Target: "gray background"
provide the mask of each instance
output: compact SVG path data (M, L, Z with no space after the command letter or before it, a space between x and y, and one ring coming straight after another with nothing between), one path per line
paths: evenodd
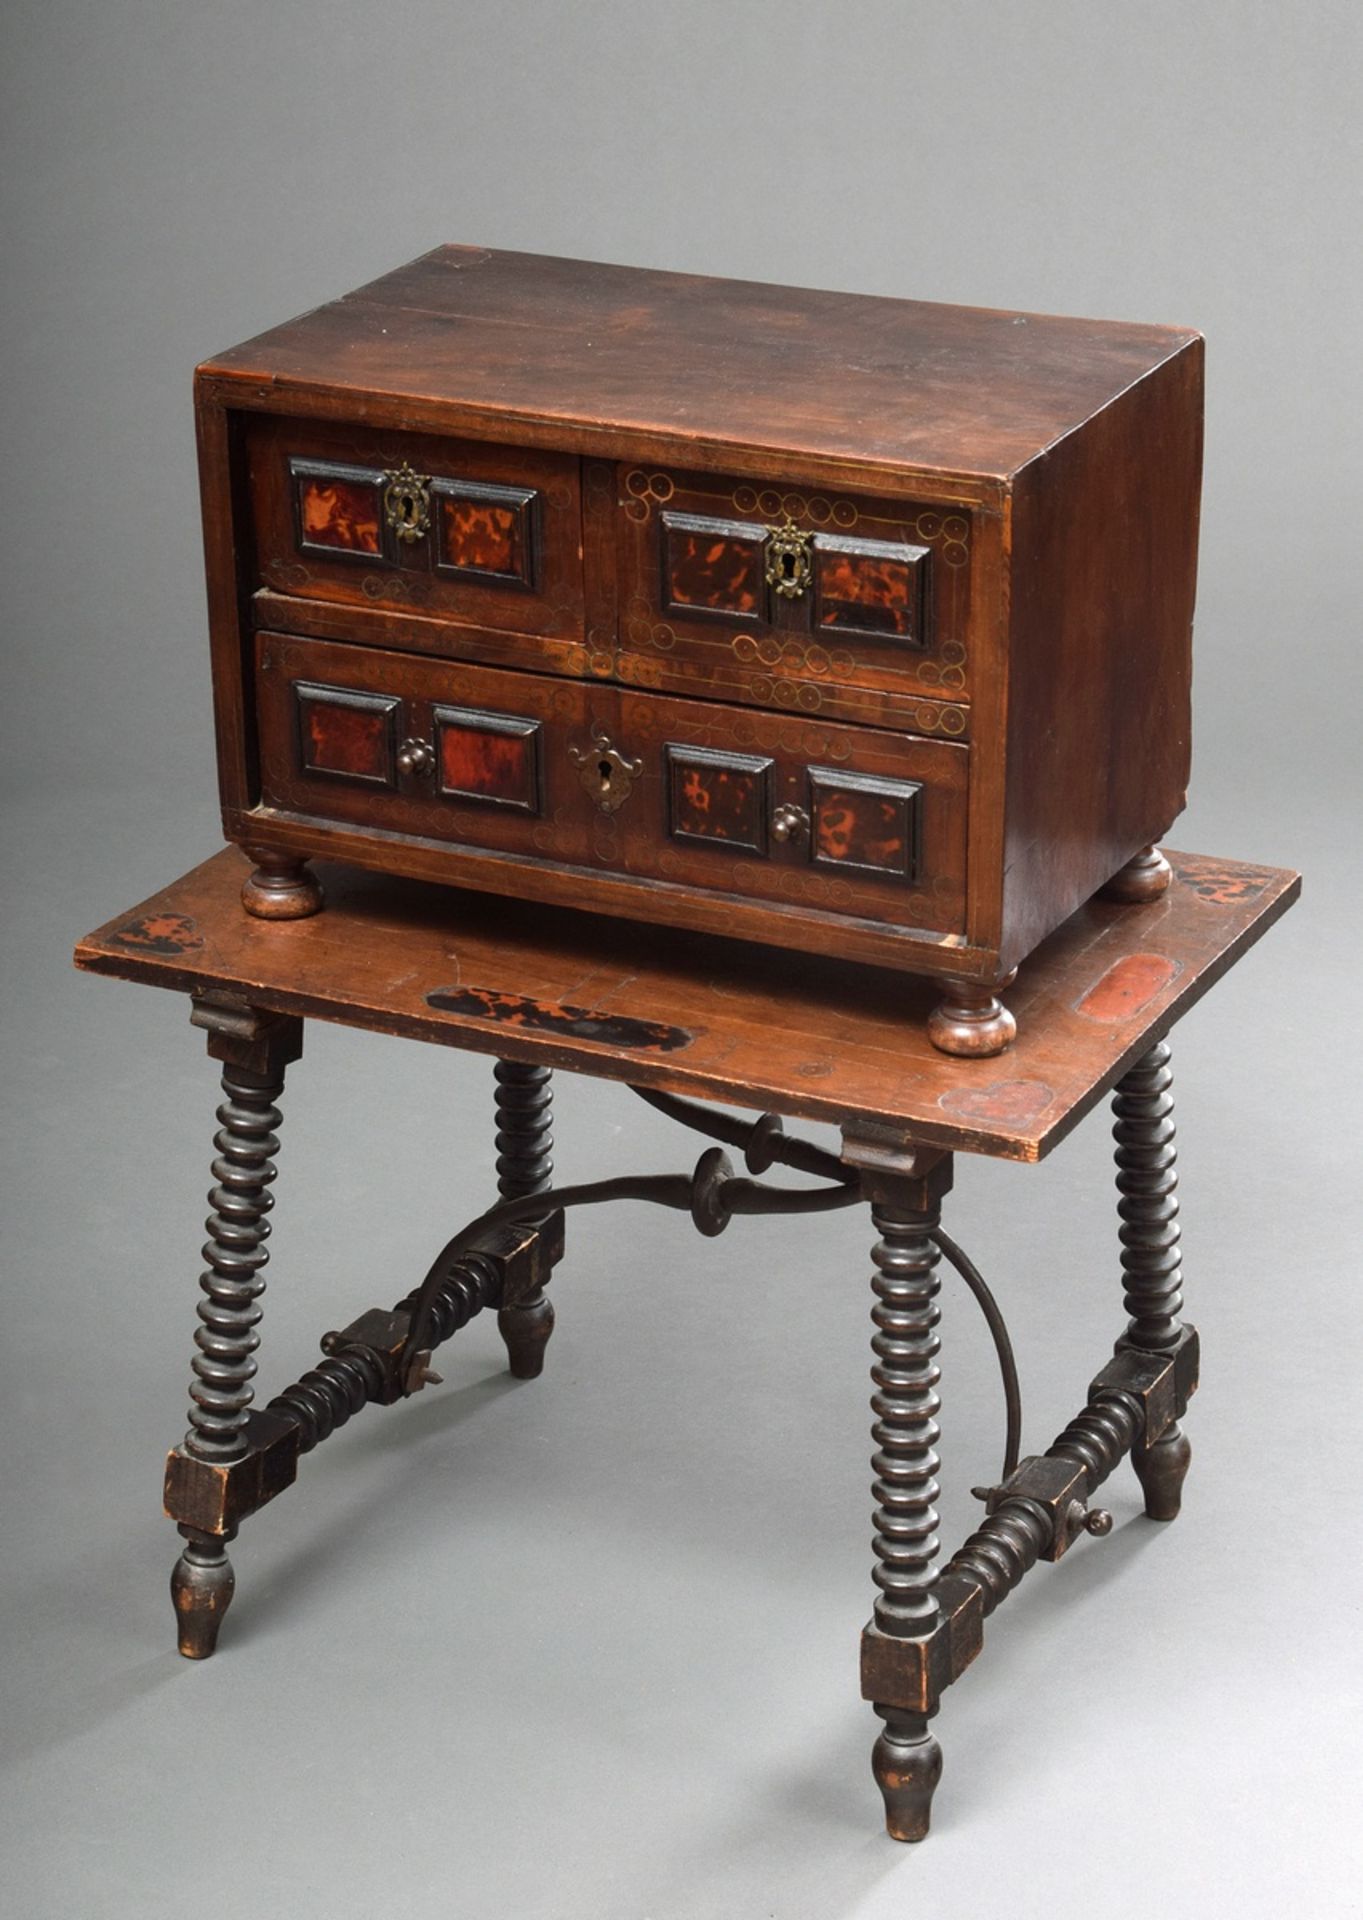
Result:
M12 0L5 12L5 734L4 1737L4 1904L19 1916L245 1914L677 1917L1356 1912L1359 1693L1357 1451L1359 769L1358 7L1158 4L521 5ZM181 1428L214 1083L177 1003L70 973L71 941L218 845L188 378L195 360L448 239L955 301L1196 324L1210 340L1193 800L1174 843L1308 870L1307 900L1178 1032L1188 1292L1207 1355L1184 1522L1149 1526L1125 1471L1109 1488L1116 1532L1035 1576L990 1627L987 1658L947 1699L934 1838L918 1850L882 1838L854 1660L869 1597L865 1223L742 1223L714 1247L656 1212L618 1212L575 1234L545 1379L513 1389L486 1322L447 1349L444 1390L356 1422L238 1542L239 1591L219 1658L195 1668L170 1651L173 1530L157 1515L160 1455ZM261 1383L268 1394L302 1368L323 1326L401 1290L491 1181L487 1062L319 1027L291 1081ZM1039 1171L965 1164L949 1213L1013 1312L1034 1447L1048 1442L1119 1324L1105 1125L1097 1118ZM981 1330L950 1288L946 1313L944 1538L971 1523L967 1486L994 1469L1001 1415ZM562 1081L559 1166L567 1178L687 1163L693 1146L617 1091Z

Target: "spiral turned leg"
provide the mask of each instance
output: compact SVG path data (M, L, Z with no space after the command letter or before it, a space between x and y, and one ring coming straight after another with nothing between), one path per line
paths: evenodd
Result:
M925 1208L894 1203L883 1196L873 1201L872 1218L880 1237L873 1251L873 1410L876 1584L873 1629L898 1640L931 1635L939 1620L936 1596L938 1461L938 1247L931 1236L941 1214L935 1198ZM910 1842L926 1837L933 1794L941 1773L941 1748L929 1732L927 1716L892 1701L872 1702L885 1727L873 1748L872 1767L885 1803L887 1829L892 1837Z
M1169 1045L1160 1041L1118 1083L1113 1096L1115 1152L1126 1310L1131 1318L1121 1345L1156 1351L1167 1350L1179 1344L1182 1301L1175 1134ZM1153 1519L1172 1520L1180 1510L1182 1488L1192 1456L1189 1442L1175 1422L1152 1445L1136 1444L1131 1457L1144 1494L1146 1513Z
M548 1188L552 1179L551 1068L501 1060L495 1064L495 1100L498 1189L502 1200L534 1195ZM543 1370L545 1349L554 1327L554 1307L540 1288L516 1304L498 1311L498 1329L507 1347L511 1374L520 1379L536 1378Z
M282 1092L286 1064L301 1054L301 1021L201 1002L191 1014L195 1024L208 1028L210 1054L224 1062L208 1220L190 1393L189 1427L179 1452L210 1467L225 1467L248 1453L247 1422L251 1402L270 1211L281 1115L275 1101ZM204 1659L213 1653L235 1583L225 1547L237 1530L228 1522L212 1533L182 1522L179 1529L186 1545L170 1579L182 1655Z

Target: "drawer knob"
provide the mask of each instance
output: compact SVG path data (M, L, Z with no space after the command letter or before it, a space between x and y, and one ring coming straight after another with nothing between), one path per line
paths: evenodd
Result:
M434 771L436 760L432 745L419 739L409 738L404 740L397 753L396 762L399 771L405 774L425 774Z
M797 841L809 832L811 823L809 814L797 805L786 803L778 807L773 814L771 824L771 838L782 845Z
M416 474L405 461L400 467L385 475L383 498L386 521L401 542L412 543L425 536L429 529L430 515L429 477Z
M806 591L812 578L811 552L813 537L788 520L780 526L768 528L765 575L767 583L778 596L790 599L800 598Z

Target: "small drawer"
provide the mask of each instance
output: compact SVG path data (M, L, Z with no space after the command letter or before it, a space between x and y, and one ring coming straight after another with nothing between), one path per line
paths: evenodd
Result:
M580 639L583 619L579 462L572 456L416 435L377 433L359 427L256 418L245 429L258 584L287 596L427 617L485 629Z
M963 745L756 711L723 703L620 691L614 737L620 752L647 770L637 802L621 812L656 877L760 900L835 912L936 935L964 932L969 750ZM631 867L639 871L640 851L631 849Z
M579 864L591 858L591 814L566 743L590 738L589 687L576 682L272 633L255 637L262 799L266 805L319 820L512 853L545 853Z
M723 705L264 632L256 642L262 803L316 821L616 874L624 880L816 909L940 935L964 930L968 749L863 727L838 727ZM528 866L512 891L536 897L535 869Z
M961 509L747 482L728 477L621 467L618 472L622 658L642 663L621 677L658 685L658 667L669 685L689 670L763 705L818 713L827 694L849 686L943 702L934 724L947 737L966 733L971 518Z

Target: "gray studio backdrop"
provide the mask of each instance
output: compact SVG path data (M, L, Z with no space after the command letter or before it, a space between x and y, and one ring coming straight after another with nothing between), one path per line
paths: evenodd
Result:
M18 1916L299 1915L785 1916L1357 1913L1357 1448L1359 785L1359 8L1254 4L530 4L12 0L4 13L4 986L3 1798L4 1906ZM560 1324L541 1383L509 1388L490 1325L451 1347L442 1391L356 1421L238 1543L239 1592L220 1656L200 1669L175 1659L165 1587L175 1539L156 1511L160 1455L181 1427L214 1083L172 1002L69 972L71 941L218 845L189 391L195 360L448 239L953 301L1198 325L1210 342L1193 799L1174 844L1307 869L1307 900L1177 1034L1189 1299L1207 1354L1185 1519L1152 1529L1125 1474L1110 1489L1118 1526L1012 1600L940 1720L947 1770L926 1848L883 1841L854 1659L869 1596L865 1223L750 1223L703 1245L669 1216L622 1212L579 1229L556 1285ZM294 1376L337 1315L395 1296L490 1182L487 1063L320 1028L291 1079L261 1375L267 1392ZM1119 1323L1105 1125L1097 1118L1040 1170L964 1166L950 1214L1014 1315L1034 1446L1048 1439ZM944 1532L959 1537L996 1455L1002 1417L980 1328L952 1295L946 1308ZM686 1163L693 1147L618 1091L563 1082L558 1163L568 1178Z

